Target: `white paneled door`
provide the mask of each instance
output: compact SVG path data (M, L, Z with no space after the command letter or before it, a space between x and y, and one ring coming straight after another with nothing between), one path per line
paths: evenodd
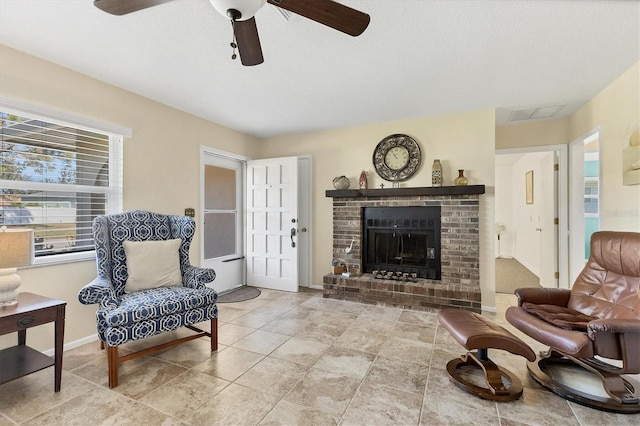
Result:
M297 247L298 217L298 157L281 158L247 161L246 204L246 230L247 284L253 286L294 292L298 292L298 251Z

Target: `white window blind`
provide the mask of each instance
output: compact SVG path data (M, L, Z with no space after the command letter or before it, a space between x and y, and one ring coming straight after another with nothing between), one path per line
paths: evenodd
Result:
M34 251L37 263L48 263L52 261L62 261L66 258L83 258L94 249L91 226L94 216L121 211L121 153L122 137L81 126L39 117L32 117L2 109L0 116L0 226L28 228L34 229Z
M585 216L597 216L599 213L599 182L598 178L590 177L586 177L584 183L584 210Z

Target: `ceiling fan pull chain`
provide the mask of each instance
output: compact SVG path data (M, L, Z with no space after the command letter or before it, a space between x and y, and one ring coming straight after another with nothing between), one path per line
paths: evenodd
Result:
M232 48L232 54L231 59L234 60L237 58L236 50L237 46L236 40L235 38L235 34L233 31L233 21L232 24L232 33L233 33L232 37L232 41L230 44L230 45Z

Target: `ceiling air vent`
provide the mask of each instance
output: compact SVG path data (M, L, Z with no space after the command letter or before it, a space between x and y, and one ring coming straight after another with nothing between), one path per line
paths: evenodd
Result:
M509 117L508 121L512 122L517 121L534 120L547 119L552 118L558 114L564 107L566 105L556 105L554 106L538 107L515 110L512 111Z

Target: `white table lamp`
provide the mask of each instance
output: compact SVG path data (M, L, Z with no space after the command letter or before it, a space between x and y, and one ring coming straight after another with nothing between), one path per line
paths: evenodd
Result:
M17 289L21 283L21 277L16 273L18 267L30 265L33 257L33 230L29 229L9 229L3 226L0 230L0 307L9 306L16 304L18 298Z

